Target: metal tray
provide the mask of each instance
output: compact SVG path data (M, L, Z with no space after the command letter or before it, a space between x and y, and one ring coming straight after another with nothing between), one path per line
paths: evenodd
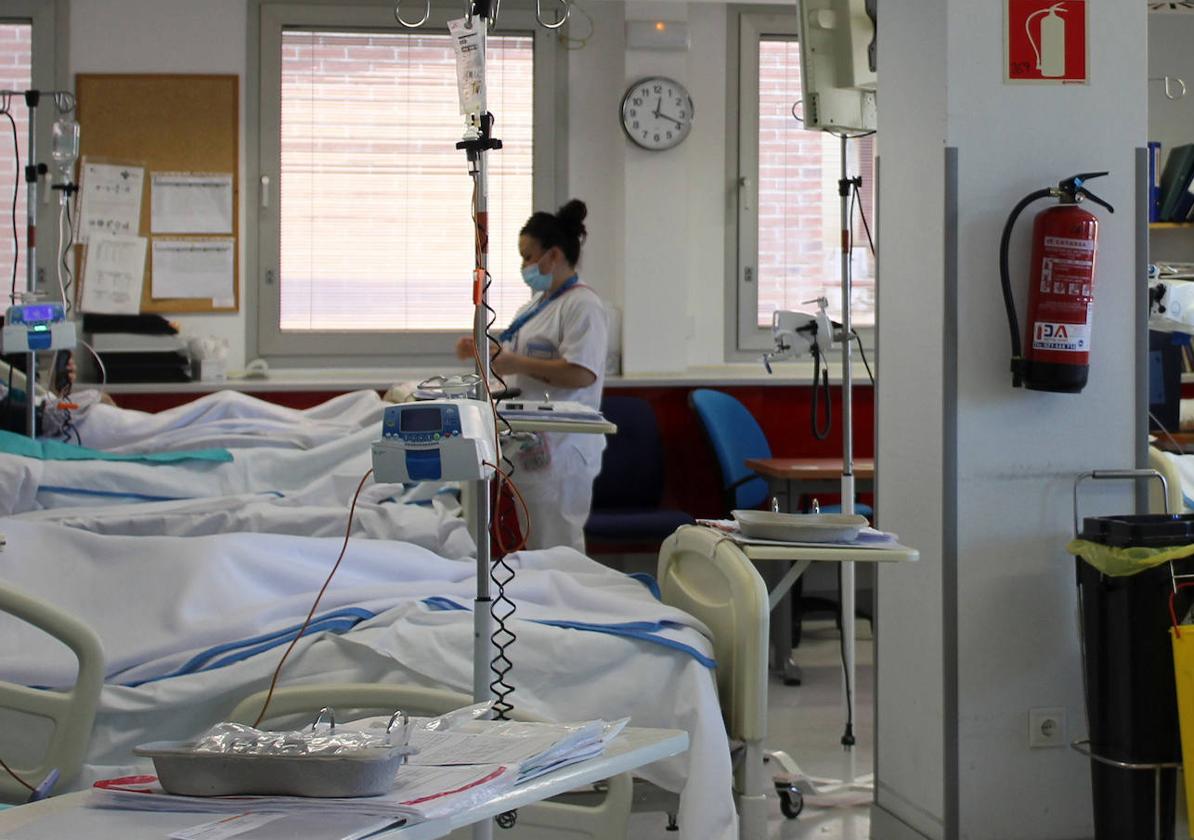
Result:
M135 755L152 758L160 784L170 794L202 797L240 795L281 795L324 798L358 797L380 795L393 789L397 774L407 755L418 751L410 746L365 750L337 755L265 756L196 752L192 741L163 741L144 744L134 749Z
M868 524L868 519L859 515L831 514L794 514L752 510L734 510L732 514L743 536L749 539L761 539L788 542L812 542L816 543L847 542L854 540Z

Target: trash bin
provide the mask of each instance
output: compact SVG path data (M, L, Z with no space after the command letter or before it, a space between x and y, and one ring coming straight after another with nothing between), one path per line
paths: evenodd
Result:
M1078 477L1074 487L1074 522L1077 541L1070 547L1076 555L1081 640L1089 738L1073 745L1090 757L1095 840L1173 840L1177 770L1181 764L1181 746L1170 627L1169 600L1177 579L1194 573L1194 557L1187 557L1194 545L1194 514L1166 514L1086 517L1078 534L1078 486L1085 478L1120 479L1157 478L1163 486L1163 498L1169 498L1165 479L1152 469L1092 472Z
M1173 840L1177 766L1182 761L1169 618L1166 605L1173 586L1168 563L1128 577L1109 577L1080 558L1077 562L1083 638L1085 689L1088 719L1095 840ZM1194 572L1194 564L1183 560L1185 573Z

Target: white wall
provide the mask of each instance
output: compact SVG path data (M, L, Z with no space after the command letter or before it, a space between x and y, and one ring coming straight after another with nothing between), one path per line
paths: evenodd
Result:
M1183 99L1167 100L1162 82L1150 81L1148 85L1149 141L1161 141L1163 156L1178 145L1194 142L1194 52L1189 46L1194 35L1194 13L1177 14L1150 14L1149 19L1149 77L1156 78L1168 75L1186 80L1188 93ZM1153 230L1151 237L1153 259L1181 261L1194 261L1194 234L1188 229Z
M623 312L623 368L626 373L681 371L690 366L720 364L724 357L724 238L720 235L726 221L726 6L720 3L614 2L587 5L597 28L587 46L570 55L570 192L588 201L595 215L584 271L587 280L603 291ZM670 76L687 85L695 103L693 132L681 146L665 152L647 152L627 141L617 119L622 94L636 79L655 74ZM688 51L626 50L624 40L625 20L687 21L692 45ZM602 230L613 236L602 240Z
M926 0L906 6L900 15L879 15L880 71L879 102L898 102L898 107L881 107L878 139L880 246L878 349L885 360L876 395L878 524L921 551L916 566L879 569L877 592L876 802L925 837L944 838L943 698L942 647L942 497L943 442L941 356L943 321L943 150L946 131L946 95L942 81L946 71L946 0Z
M1085 734L1072 560L1063 550L1072 532L1070 491L1075 474L1093 468L1134 466L1134 319L1143 279L1135 276L1134 150L1146 143L1146 6L1134 3L1090 4L1091 83L1073 86L1004 85L1001 66L1003 4L984 0L936 0L916 5L925 18L891 25L899 44L881 38L881 78L926 86L932 107L923 126L918 107L898 97L895 120L881 99L882 201L908 215L893 232L891 211L883 214L880 306L885 375L880 390L879 500L883 526L907 535L950 509L926 499L920 512L898 497L899 487L932 485L945 456L930 399L924 403L928 421L921 431L907 423L904 367L942 384L947 422L957 423L957 475L943 492L956 500L956 592L946 583L939 602L931 567L915 572L927 587L921 598L899 583L901 570L886 571L880 587L879 779L882 787L896 787L906 801L879 802L908 823L926 816L937 822L957 803L958 826L922 834L982 840L1040 840L1089 836L1091 827L1088 763L1068 749L1030 750L1027 744L1027 710L1044 705L1066 708L1071 738ZM1022 195L1077 172L1101 169L1113 175L1089 185L1121 211L1101 216L1091 382L1080 396L1012 390L1007 365L1010 354L997 268L998 239L1007 213ZM959 149L956 404L948 404L951 385L931 359L940 359L944 341L936 323L943 252L935 231L943 209L934 173L940 170L942 142ZM946 677L945 696L957 692L956 719L931 722L899 706L909 700L888 677L930 664L941 655L924 697L933 703L938 671ZM956 756L956 776L946 776L943 796L898 777L910 764L895 751L899 739L945 747L937 762ZM1010 256L1023 307L1029 223L1023 221ZM905 649L902 645L957 639L956 682L942 653ZM894 145L919 150L917 180L889 164ZM1126 489L1101 495L1100 503L1131 511L1132 499ZM932 565L950 561L942 541L930 538L925 559ZM913 46L912 23L923 26L919 55L896 48ZM938 391L928 382L912 393L924 400ZM889 731L894 719L916 728L899 734ZM941 95L945 96L945 132L938 120ZM912 459L906 450L923 448L926 460ZM916 248L923 249L921 272L916 270ZM919 240L918 224L934 232Z
M241 79L241 120L240 168L244 172L244 80L246 65L246 0L69 0L70 43L69 68L72 77L79 73L204 73L237 74ZM171 316L187 335L224 337L230 345L229 367L243 367L245 346L245 285L252 277L245 262L245 188L242 180L240 198L241 288L239 313L230 314Z

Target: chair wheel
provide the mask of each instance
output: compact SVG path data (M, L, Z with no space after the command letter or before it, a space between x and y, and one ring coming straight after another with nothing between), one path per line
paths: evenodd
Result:
M796 819L804 809L804 798L802 793L798 790L786 790L779 793L781 811L785 818L792 820Z

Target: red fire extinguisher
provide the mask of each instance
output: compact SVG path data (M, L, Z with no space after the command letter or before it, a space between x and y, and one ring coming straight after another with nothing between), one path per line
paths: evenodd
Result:
M1014 387L1062 393L1080 393L1088 380L1095 266L1098 241L1098 218L1078 205L1086 198L1114 213L1113 207L1086 189L1083 183L1108 172L1081 173L1059 182L1056 187L1038 190L1024 197L1011 212L1003 231L1000 248L1000 272L1012 343L1011 369ZM1008 250L1014 223L1026 207L1041 198L1056 198L1059 203L1037 214L1034 224L1026 339L1027 349L1023 349L1008 267Z

